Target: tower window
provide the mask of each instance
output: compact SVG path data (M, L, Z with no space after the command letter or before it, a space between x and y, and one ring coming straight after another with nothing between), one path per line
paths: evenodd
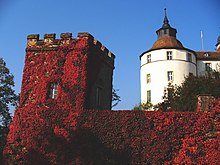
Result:
M173 79L173 71L169 71L167 72L168 80L168 81L172 81Z
M167 60L172 60L172 51L167 51Z
M101 106L102 90L102 88L98 87L96 89L96 106Z
M192 62L192 54L188 53L187 54L187 61Z
M151 61L151 55L147 55L147 63L150 63Z
M50 86L49 97L53 99L56 99L58 92L58 83L51 83Z
M151 81L151 75L149 74L147 74L146 79L147 83L150 83Z
M147 93L147 102L151 102L151 90L148 90Z
M205 63L205 70L207 71L211 71L212 69L211 63Z
M165 34L167 34L167 30L165 28L164 33Z

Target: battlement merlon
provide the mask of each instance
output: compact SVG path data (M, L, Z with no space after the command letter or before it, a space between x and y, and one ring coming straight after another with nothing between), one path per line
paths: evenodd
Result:
M70 40L76 40L85 37L91 40L95 46L103 52L110 58L113 60L115 59L115 55L111 52L103 45L90 34L91 33L85 32L79 32L77 36L77 38L72 38L72 33L61 33L60 35L60 39L56 39L56 34L54 33L48 34L44 34L44 39L39 39L40 35L38 34L31 34L27 36L27 49L31 51L33 47L33 49L34 51L38 49L42 51L41 45L42 46L48 45L48 47L52 48L56 48L58 45L62 45L64 42L65 40L65 44L71 43L67 41ZM52 49L44 49L47 50L54 50Z

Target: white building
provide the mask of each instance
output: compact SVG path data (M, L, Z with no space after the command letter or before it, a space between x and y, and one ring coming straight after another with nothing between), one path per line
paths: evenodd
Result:
M169 82L179 85L182 83L187 75L192 74L196 76L204 74L211 69L220 70L220 36L218 39L216 46L216 52L197 52L190 49L184 47L180 41L176 37L177 29L170 27L165 8L165 15L163 25L160 29L156 31L158 36L158 40L153 44L152 48L144 52L140 55L141 65L140 72L141 94L141 103L150 102L154 105L163 101L164 90L165 90Z

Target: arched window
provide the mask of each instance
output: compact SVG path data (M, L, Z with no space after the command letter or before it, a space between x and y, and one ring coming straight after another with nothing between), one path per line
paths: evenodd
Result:
M49 94L49 98L56 99L58 92L58 83L54 82L56 83L51 83L50 85Z

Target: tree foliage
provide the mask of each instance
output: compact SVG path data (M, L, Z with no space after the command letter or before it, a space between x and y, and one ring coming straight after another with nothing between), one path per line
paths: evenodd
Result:
M6 66L6 64L2 58L0 58L0 160L1 158L1 154L4 146L6 142L6 137L9 130L9 128L8 128L11 121L11 116L9 112L10 106L10 105L15 106L16 106L18 98L18 96L16 95L14 90L12 89L14 85L14 78L12 74L11 74L9 70Z
M133 110L148 110L152 108L153 106L153 104L149 102L144 102L146 103L139 103L139 104L134 106L132 109Z
M154 109L159 109L165 111L194 111L196 110L197 100L197 96L200 95L211 95L217 98L220 96L220 76L219 72L218 72L212 71L214 72L208 72L206 75L197 77L197 76L190 75L186 77L184 82L180 85L179 86L169 83L167 88L164 93L163 100L163 102L156 105Z

